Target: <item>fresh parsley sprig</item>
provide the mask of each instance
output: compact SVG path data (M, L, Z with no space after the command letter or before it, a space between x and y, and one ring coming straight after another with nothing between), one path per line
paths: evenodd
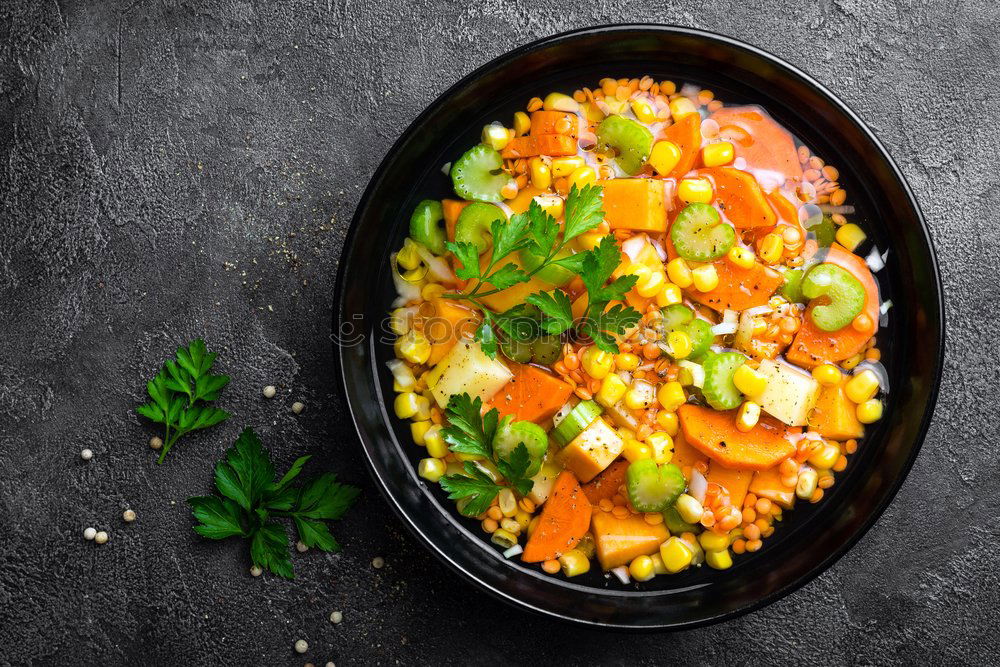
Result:
M330 552L340 551L340 547L324 522L340 519L355 500L359 492L357 487L337 483L334 473L325 473L299 486L291 485L310 457L299 457L279 480L275 481L275 471L268 452L252 429L246 428L215 468L215 484L218 495L188 498L194 517L200 522L193 529L201 536L216 540L239 537L249 540L252 563L290 580L294 576L289 551L288 536L283 525L274 519L292 518L301 541L307 546Z
M147 391L151 401L137 408L137 413L165 426L162 451L157 463L162 463L173 445L187 433L216 425L229 418L231 414L208 404L217 399L221 391L230 381L229 376L212 374L210 370L216 358L216 353L209 353L202 339L196 339L187 347L178 347L175 360L167 360L153 380L147 383Z

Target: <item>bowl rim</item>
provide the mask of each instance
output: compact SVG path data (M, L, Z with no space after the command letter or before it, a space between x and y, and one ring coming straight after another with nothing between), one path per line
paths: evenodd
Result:
M333 327L335 331L345 305L346 282L344 254L352 247L359 232L362 213L367 207L376 187L396 151L442 100L446 99L488 72L524 54L583 36L620 32L645 32L688 36L742 50L773 65L784 74L796 76L824 97L871 141L905 194L917 218L924 245L928 252L939 319L938 332L939 344L934 357L933 376L927 404L908 456L880 503L863 520L851 536L802 575L774 591L738 608L692 621L637 626L589 619L532 604L480 579L453 558L413 522L395 495L390 484L380 473L372 454L373 442L358 420L349 395L342 347L335 345L334 364L345 404L365 455L369 471L381 492L402 522L432 554L467 581L499 600L519 609L579 626L629 632L657 632L693 629L732 619L762 608L800 589L836 563L871 529L895 498L919 454L934 414L940 389L946 340L944 293L936 250L924 215L910 185L884 145L861 118L845 103L824 85L797 67L761 48L731 37L703 29L671 24L643 23L614 23L573 29L537 39L500 54L467 74L438 95L402 131L374 171L356 207L344 239L334 287Z

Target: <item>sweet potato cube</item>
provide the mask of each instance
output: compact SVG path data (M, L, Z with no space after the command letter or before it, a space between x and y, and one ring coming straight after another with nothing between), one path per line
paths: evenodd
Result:
M625 229L661 233L667 231L667 212L663 182L655 179L633 178L635 179L613 179L598 182L604 188L603 205L606 220L612 229Z

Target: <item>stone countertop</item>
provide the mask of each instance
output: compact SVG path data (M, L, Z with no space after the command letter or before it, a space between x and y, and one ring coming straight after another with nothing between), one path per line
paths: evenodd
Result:
M568 6L563 2L455 2L176 0L6 0L0 8L0 397L0 663L206 664L553 663L572 645L576 660L598 663L815 664L915 662L933 652L945 663L997 661L999 451L997 404L1000 277L996 159L1000 141L998 46L1000 14L994 4L821 0L816 3L617 1ZM337 259L351 214L372 171L404 127L443 89L488 59L539 37L581 26L639 20L691 25L735 36L772 52L818 78L856 110L882 139L912 184L929 221L943 271L949 332L941 397L923 450L895 501L873 530L835 566L801 590L758 612L720 625L662 637L605 634L518 613L457 580L401 527L366 472L334 380L329 326ZM197 539L184 498L210 491L212 464L245 424L255 425L282 470L300 453L313 453L308 472L331 469L364 488L364 503L333 527L343 553L295 555L296 581L249 577L249 555L235 543ZM146 381L177 343L199 336L221 352L219 365L234 378L224 404L237 418L179 445L166 465L156 466L146 442L155 430L133 414ZM80 538L89 524L110 532L110 543L99 547ZM276 384L277 398L262 400L260 387ZM305 656L291 650L299 637L311 644ZM126 506L139 514L134 525L120 520ZM326 620L333 609L345 614L340 626ZM289 408L297 399L307 406L298 417Z

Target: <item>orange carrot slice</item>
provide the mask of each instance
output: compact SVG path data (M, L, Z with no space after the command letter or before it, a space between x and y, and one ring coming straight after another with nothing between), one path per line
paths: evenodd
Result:
M696 112L684 116L676 122L662 131L661 138L671 141L680 148L681 156L676 166L667 174L667 178L680 178L693 169L701 148L702 138L700 129L701 125L701 118Z
M575 114L558 111L539 110L532 113L530 123L530 136L536 136L550 134L562 134L575 139L578 135L578 118ZM567 126L568 130L561 132L557 128L561 125Z
M629 515L621 520L609 512L595 511L592 517L592 528L598 560L604 570L628 564L635 558L642 555L651 555L657 552L660 545L670 537L669 532L663 524L650 525L642 515Z
M557 478L548 499L543 506L536 529L526 543L522 556L523 562L539 562L554 559L577 545L590 526L592 507L575 476L570 471L564 471Z
M572 386L542 368L533 365L510 362L508 365L514 376L490 401L490 406L497 408L501 416L511 415L517 420L540 422L550 418L566 403L573 391Z
M592 505L596 505L603 499L610 499L617 494L620 486L624 484L629 462L620 458L603 471L594 479L583 485L583 491Z
M530 157L541 155L550 156L568 156L577 154L577 141L570 136L553 134L518 137L511 140L501 152L502 157L506 159L512 159Z
M735 421L737 410L722 412L691 404L684 404L678 410L680 424L688 442L714 461L726 467L753 470L763 470L775 465L783 459L795 453L795 446L785 437L785 428L779 421L764 416L751 431L745 433L738 430Z
M721 136L734 143L735 155L744 159L749 168L774 171L796 180L801 179L802 171L792 135L758 107L747 106L743 107L725 107L713 113L711 117L719 123Z
M708 177L714 183L714 198L720 209L737 228L772 227L776 224L777 219L774 211L768 203L757 181L752 174L732 167L713 167L698 170L699 175Z

